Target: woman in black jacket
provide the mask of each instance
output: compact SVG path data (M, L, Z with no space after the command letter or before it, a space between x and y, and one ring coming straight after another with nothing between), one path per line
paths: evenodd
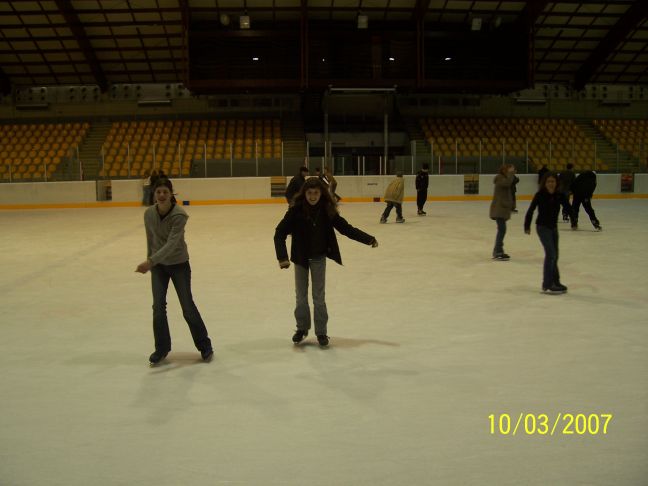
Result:
M529 234L534 211L538 207L538 216L536 220L536 229L545 253L542 288L545 293L560 294L567 292L567 287L561 284L559 272L557 264L559 251L558 246L558 238L557 219L562 205L571 217L572 210L564 194L557 191L557 175L552 172L547 172L543 177L538 191L535 195L526 214L524 226L525 233Z
M308 276L310 270L311 276L314 311L315 331L320 346L328 346L327 325L328 317L325 299L325 283L326 257L330 258L342 265L341 257L334 229L352 239L376 248L379 244L374 237L352 226L340 216L330 193L319 178L314 177L306 180L300 191L294 198L294 205L290 207L282 220L276 228L274 239L276 254L281 269L289 268L291 260L295 265L296 307L294 313L297 324L297 329L292 339L296 345L306 337L311 326L310 308L308 302ZM287 254L286 237L292 234L290 261Z

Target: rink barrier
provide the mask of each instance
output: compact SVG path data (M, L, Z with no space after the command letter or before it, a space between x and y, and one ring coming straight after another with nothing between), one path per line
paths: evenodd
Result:
M0 183L0 209L40 209L132 207L142 206L142 180L112 180L110 184L112 196L112 201L101 201L101 188L106 186L107 181L12 183ZM173 181L177 199L184 205L229 205L286 204L284 197L271 197L271 177L254 178L225 178L199 179L177 178ZM491 201L494 175L479 175L479 194L464 194L464 175L431 175L427 201ZM369 202L382 202L383 191L395 176L339 176L337 192L342 196L342 203ZM621 192L621 174L599 174L595 199L617 199L648 198L648 174L635 174L634 185L635 192ZM537 189L537 174L521 174L517 194L518 200L530 200ZM405 176L405 202L412 202L416 200L414 176Z

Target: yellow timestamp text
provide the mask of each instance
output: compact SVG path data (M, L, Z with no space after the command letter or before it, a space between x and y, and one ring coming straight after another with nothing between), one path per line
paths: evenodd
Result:
M547 435L551 436L558 435L607 435L609 425L613 418L613 413L564 413L560 412L555 415L528 413L522 412L516 415L507 413L493 414L488 415L490 435L514 436L518 434L529 435Z

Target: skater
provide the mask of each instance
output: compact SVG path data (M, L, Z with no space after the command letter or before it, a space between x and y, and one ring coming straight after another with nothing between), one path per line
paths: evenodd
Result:
M493 260L506 261L510 259L510 256L504 252L503 245L504 237L506 233L506 221L510 218L513 205L512 198L511 187L513 180L515 168L510 164L503 164L494 179L494 192L493 199L490 206L490 218L496 221L497 225L497 231L495 243L492 255Z
M325 285L326 259L329 258L341 265L342 261L334 229L347 237L375 248L379 245L375 238L350 225L338 212L332 197L322 181L318 178L309 178L294 199L294 205L290 207L275 230L274 241L277 259L281 269L289 268L291 260L295 265L296 306L294 313L297 328L292 338L293 343L298 344L307 336L311 327L311 317L308 299L309 271L311 276L315 331L319 345L323 347L328 346L329 340L327 333L328 314L325 299ZM290 260L287 253L286 237L292 234Z
M514 165L513 168L513 179L511 185L512 208L512 213L518 213L516 202L516 197L517 187L516 187L520 180L516 175L516 169Z
M326 184L328 182L329 190L336 203L341 201L341 197L337 194L336 195L337 182L329 168L325 166L324 171L324 180Z
M565 293L568 289L560 281L560 276L557 263L559 254L557 221L561 204L570 216L573 211L563 193L557 191L558 177L552 172L548 172L544 177L540 188L534 197L525 216L524 228L525 234L530 234L533 215L537 206L538 214L536 221L536 229L545 253L542 288L543 292L551 294L558 294Z
M397 216L396 220L397 224L406 222L402 215L402 203L404 196L404 182L402 172L398 171L396 174L396 178L389 184L385 192L384 199L386 203L386 207L379 222L383 224L386 223L392 208L395 207Z
M549 169L548 169L546 164L543 164L541 168L538 172L538 184L539 188L541 186L541 182L545 173L549 172Z
M424 210L424 206L426 202L427 198L429 181L428 169L430 164L424 163L421 170L418 173L415 180L415 186L417 193L417 200L418 216L424 216L427 214Z
M157 170L153 169L150 174L149 179L149 185L150 189L149 192L149 197L148 206L152 206L155 202L154 193L154 188L159 178L159 174Z
M165 178L157 181L154 191L156 203L145 211L144 218L147 240L147 259L136 267L136 272L144 274L150 270L153 296L153 326L155 350L149 357L150 364L155 365L164 359L172 348L166 310L166 297L169 281L172 281L179 299L185 320L189 326L195 346L199 350L204 361L210 361L213 355L212 345L206 327L194 302L191 291L191 271L186 243L184 239L184 231L188 216L182 207L172 202L173 190L171 181Z
M144 171L143 189L143 193L142 204L146 206L150 206L151 204L152 196L151 175L148 169Z
M597 184L596 175L595 171L585 171L577 176L571 186L573 197L573 217L571 226L574 230L578 229L578 221L580 205L582 204L594 228L598 231L603 230L591 204L591 200Z
M299 168L299 173L292 178L286 189L285 194L286 199L290 207L292 205L294 196L298 193L305 182L307 175L308 177L309 172L307 166L303 166Z
M561 172L558 176L558 191L564 195L568 202L570 201L571 190L571 186L575 178L575 175L573 171L573 164L569 163L566 166L566 170ZM562 218L564 222L569 221L569 215L563 207Z

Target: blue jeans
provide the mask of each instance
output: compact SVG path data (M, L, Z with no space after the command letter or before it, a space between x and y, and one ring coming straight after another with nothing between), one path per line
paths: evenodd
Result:
M502 218L496 218L497 227L497 231L494 249L493 254L494 257L500 255L504 253L503 246L504 237L506 233L506 220Z
M549 288L554 284L560 283L560 277L557 263L559 254L558 245L558 232L557 228L550 228L540 225L536 225L536 229L540 240L545 252L545 256L543 270L543 281L542 285L543 289Z
M295 264L295 271L296 305L294 313L298 330L307 331L311 328L311 314L308 299L309 271L310 269L312 284L312 295L314 310L315 331L316 335L327 335L327 329L328 315L325 300L325 289L326 257L322 256L314 259L309 259L307 268Z
M205 325L193 300L191 289L191 269L188 261L180 264L170 265L157 264L151 270L151 278L153 298L153 328L156 351L167 352L171 350L171 342L166 309L166 298L169 280L173 282L183 313L184 318L189 326L196 348L201 351L211 349L212 345Z

